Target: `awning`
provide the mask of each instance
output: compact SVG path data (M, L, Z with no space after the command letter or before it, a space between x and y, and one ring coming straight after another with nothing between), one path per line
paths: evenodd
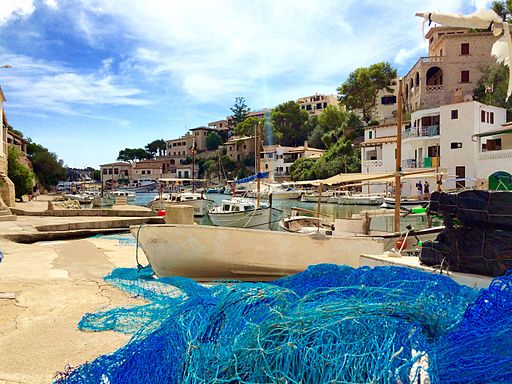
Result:
M268 178L269 176L269 172L259 172L259 173L240 179L236 180L236 183L239 184L250 182L255 180L258 179Z
M342 173L323 180L308 181L307 183L314 185L318 185L321 184L330 186L339 184L378 180L379 181L395 181L395 173L376 173L372 174L366 173ZM438 175L445 175L446 173L442 172L438 172L433 168L431 169L422 169L415 171L406 172L401 174L401 178L404 179L432 178Z
M472 137L481 137L492 136L502 134L512 133L512 129L503 129L501 130L497 130L484 132L472 135L474 136Z

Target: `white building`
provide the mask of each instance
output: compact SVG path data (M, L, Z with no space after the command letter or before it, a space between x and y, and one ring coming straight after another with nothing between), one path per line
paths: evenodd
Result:
M421 168L438 168L448 174L444 178L443 189L450 189L484 185L489 176L496 171L504 171L512 173L512 162L502 160L512 158L512 126L504 125L506 120L506 111L502 108L482 104L475 101L469 101L413 112L410 121L404 125L402 131L402 171L409 171ZM395 171L396 125L369 127L365 128L365 141L361 144L362 173L391 172ZM415 194L415 183L418 181L413 179L404 181L404 195L410 196ZM435 179L431 185L434 190Z
M300 158L308 157L321 157L324 152L322 149L312 148L305 141L304 146L294 147L286 147L279 145L274 145L264 146L264 150L260 152L261 164L261 172L269 172L269 179L275 181L290 181L290 170L293 163Z

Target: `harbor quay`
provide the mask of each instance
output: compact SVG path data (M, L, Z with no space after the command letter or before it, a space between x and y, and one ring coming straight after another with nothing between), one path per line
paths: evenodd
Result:
M103 277L117 267L135 267L135 247L133 239L124 242L121 236L117 236L37 242L30 244L17 243L6 239L9 234L31 233L36 232L35 227L43 225L59 225L66 223L104 222L112 219L107 217L62 217L18 216L16 221L0 221L0 248L3 258L0 264L0 384L35 384L52 382L56 373L92 360L101 355L115 351L129 340L130 336L116 332L85 332L78 330L77 325L84 314L114 307L141 304L142 300L131 297L103 281ZM34 201L17 205L17 208L36 211L46 206L47 202ZM139 261L146 263L143 252L139 250Z

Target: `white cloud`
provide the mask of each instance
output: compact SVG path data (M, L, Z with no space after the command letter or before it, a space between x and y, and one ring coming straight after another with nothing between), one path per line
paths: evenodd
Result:
M35 7L32 0L2 0L0 7L0 27L12 20L27 17L33 13L35 9Z
M486 0L471 0L471 4L478 10L484 9L488 9L491 7L492 1Z
M119 77L108 73L109 60L105 61L102 70L96 73L77 73L59 63L36 61L26 56L16 55L0 55L1 62L8 62L13 66L11 70L14 76L10 76L4 81L9 90L10 99L16 100L16 104L28 105L41 111L48 110L71 114L82 108L105 105L114 106L146 106L152 102L144 98L143 91L132 86L125 86Z
M44 0L44 3L49 7L55 10L58 8L58 4L57 0Z
M413 56L421 53L424 41L419 28L421 20L413 16L416 11L435 11L452 12L461 10L460 0L424 1L419 9L417 2L412 0L385 4L373 0L361 2L355 0L314 2L306 1L262 1L256 2L224 1L218 2L204 1L172 3L154 0L151 7L141 3L117 4L116 21L138 39L139 47L127 61L126 68L137 69L145 68L145 73L150 77L167 78L179 83L185 92L204 101L211 101L228 94L258 92L254 86L265 80L271 82L271 87L287 76L301 82L318 83L329 77L340 75L340 83L349 72L360 66L365 66L377 61L387 60L402 64ZM96 33L101 33L101 28L89 28Z

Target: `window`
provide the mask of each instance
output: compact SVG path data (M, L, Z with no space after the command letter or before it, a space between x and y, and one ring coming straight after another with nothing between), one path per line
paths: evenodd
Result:
M495 139L491 140L487 140L486 145L486 149L490 151L495 150L501 150L501 139Z
M462 143L460 142L451 142L451 149L457 149L462 148Z
M461 71L461 83L469 83L470 81L469 75L469 71L467 70L463 70L465 71Z
M247 147L244 143L243 148L244 149L248 148Z
M369 134L369 139L372 139L373 135L373 133L371 130L367 133Z
M458 110L451 110L451 119L458 119Z
M115 175L119 174L119 169L118 168L114 168L114 174L117 174Z
M490 124L494 124L494 112L489 112L489 122Z
M107 170L105 167L102 172L105 176L107 174Z
M391 105L396 103L396 96L390 95L386 96L383 96L381 99L381 104L384 105Z
M481 122L485 122L486 118L486 113L483 109L481 112Z
M461 43L461 55L469 55L469 43Z

